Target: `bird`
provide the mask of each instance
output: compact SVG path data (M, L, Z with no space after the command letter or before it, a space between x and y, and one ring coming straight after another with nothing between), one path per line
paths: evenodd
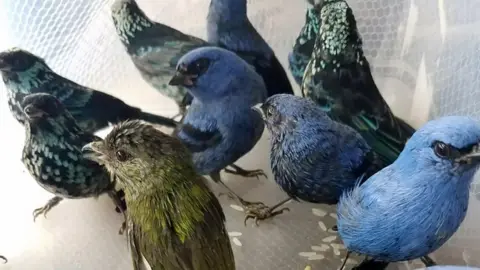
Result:
M250 64L254 66L256 71L262 76L266 86L268 96L281 93L294 94L292 86L284 69L275 54L273 50L257 31L248 19L247 12L247 0L211 0L207 17L207 40L210 44L230 50L237 54Z
M181 141L164 133L141 120L129 120L116 125L103 141L94 141L84 146L82 150L91 156L96 154L96 159L107 166L109 170L119 176L119 183L124 187L128 209L127 213L128 223L127 228L129 244L135 270L144 269L142 256L146 259L152 270L169 269L210 270L235 270L235 262L228 234L225 225L225 216L219 202L207 185L204 178L197 173L192 163L191 154Z
M58 98L46 93L26 94L21 104L25 117L25 130L26 134L25 143L22 153L22 162L30 174L43 189L55 195L42 207L33 210L34 221L41 213L46 217L47 213L64 199L96 198L103 194L108 194L118 208L122 209L122 203L115 190L115 178L109 175L105 167L85 158L81 150L84 145L92 141L97 141L102 139L92 134L84 131L77 125L75 120Z
M248 171L234 164L238 159L250 151L256 144L262 135L264 127L261 117L251 109L252 106L266 99L266 91L264 82L251 66L234 53L228 50L218 47L209 46L195 49L180 58L176 68L176 73L170 81L170 85L181 85L187 88L189 92L193 97L193 101L183 121L172 134L182 141L193 154L193 162L197 172L203 175L209 175L215 182L219 183L229 190L230 197L237 198L243 206L252 205L239 196L223 183L220 177L220 172L223 168L228 173L249 177L267 176L262 170L256 170Z
M291 73L297 84L301 87L304 73L307 66L311 58L315 42L321 23L319 13L319 8L315 6L311 6L307 8L305 17L305 21L304 25L300 31L294 43L292 50L288 55L288 59L289 67Z
M384 167L381 160L356 130L345 124L334 121L312 100L297 96L285 94L278 94L268 98L263 104L258 104L253 107L262 117L270 134L270 163L275 181L289 197L272 207L259 205L246 211L245 221L252 217L258 225L258 220L263 220L281 214L286 208L276 211L275 210L291 199L331 205L336 204L344 191L354 187L359 178L366 179Z
M92 133L109 126L109 124L116 123L122 120L131 119L140 119L157 124L169 127L175 127L179 123L168 118L144 112L138 108L130 106L119 99L107 94L78 84L58 74L49 67L44 59L26 50L16 47L14 47L0 53L0 72L7 91L9 109L16 120L23 124L26 120L21 107L21 102L26 95L40 92L52 94L61 101L66 108L75 119L77 123L85 132Z
M167 25L156 22L150 19L140 8L135 0L116 0L111 8L111 14L115 27L118 36L135 66L145 81L161 93L174 100L180 108L180 113L174 116L173 118L184 115L188 104L190 106L192 97L184 87L173 87L168 84L170 78L174 75L177 62L179 58L189 51L196 48L209 45L205 40L184 33Z
M343 193L337 206L338 232L348 251L347 255L354 252L368 256L378 261L393 262L411 260L430 254L443 245L458 229L465 217L468 207L470 185L480 164L480 124L469 116L445 116L429 121L414 133L397 159L390 165L384 168L363 183Z
M362 46L362 40L357 28L353 12L345 0L324 0L321 4L317 4L317 8L321 7L319 11L319 21L321 22L310 61L306 67L302 83L302 96L310 98L326 111L333 120L345 123L358 131L367 142L388 165L395 161L410 136L414 133L415 129L393 114L389 106L380 93L374 81L368 61L364 54Z

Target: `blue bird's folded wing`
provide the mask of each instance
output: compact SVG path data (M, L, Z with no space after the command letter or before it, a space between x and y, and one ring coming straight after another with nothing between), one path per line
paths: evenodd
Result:
M222 140L222 135L219 130L215 128L207 130L202 130L188 123L182 124L176 132L176 136L183 142L192 153L200 152L204 151L209 148L213 147L219 144Z

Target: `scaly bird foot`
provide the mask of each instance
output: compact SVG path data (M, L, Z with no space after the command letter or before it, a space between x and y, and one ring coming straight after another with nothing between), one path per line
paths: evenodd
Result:
M246 214L244 221L244 225L246 226L247 222L249 219L253 219L257 227L258 225L259 227L259 221L269 219L281 214L285 211L290 211L290 209L286 207L279 209L281 210L274 211L276 208L269 207L262 203L251 203L251 205L244 206L244 207Z
M233 168L233 170L231 169L226 168L224 169L226 173L235 174L233 175L238 175L246 177L255 177L259 178L259 176L263 176L266 178L268 178L264 171L260 169L256 170L246 170L240 167L233 164L229 166Z
M33 219L34 223L36 219L39 215L43 214L46 219L46 214L63 199L60 197L54 197L48 201L45 205L45 206L38 208L33 211Z
M122 224L118 232L119 235L123 235L124 233L127 228L127 225L125 220L123 223L122 221Z

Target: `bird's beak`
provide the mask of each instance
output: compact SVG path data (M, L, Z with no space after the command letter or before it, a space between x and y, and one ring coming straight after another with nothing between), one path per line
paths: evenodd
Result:
M101 141L94 141L83 146L81 150L85 158L98 162L102 161L104 156L104 155L101 150L103 146L103 142Z
M169 85L176 86L181 86L190 87L194 85L194 81L193 80L197 77L194 75L190 75L181 73L177 71L170 81L169 84Z
M262 108L263 104L264 103L259 103L250 108L253 110L260 114L260 115L264 120L266 119L265 114Z
M42 117L45 113L41 110L32 105L28 105L24 108L24 112L25 114L29 119L38 118Z
M480 143L474 145L470 151L470 152L467 153L461 156L457 161L463 162L469 164L476 164L480 163Z

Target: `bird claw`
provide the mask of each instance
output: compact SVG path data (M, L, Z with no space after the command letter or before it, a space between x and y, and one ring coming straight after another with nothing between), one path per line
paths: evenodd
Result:
M256 170L249 170L239 169L233 170L226 168L225 167L225 172L228 173L241 176L250 178L255 177L256 177L258 180L260 176L264 176L267 180L268 178L264 171L260 169Z
M37 217L42 214L43 214L43 215L46 220L46 215L50 209L49 207L45 206L46 207L41 207L34 210L33 213L33 221L35 222Z
M119 235L123 235L127 227L127 225L126 221L123 221L121 226L118 232Z
M251 205L247 206L245 206L245 210L246 214L244 221L244 225L246 226L249 219L253 219L257 227L259 226L259 221L269 219L281 214L285 211L290 211L290 209L286 207L283 208L279 210L275 211L270 207L267 206L262 203L251 203Z

